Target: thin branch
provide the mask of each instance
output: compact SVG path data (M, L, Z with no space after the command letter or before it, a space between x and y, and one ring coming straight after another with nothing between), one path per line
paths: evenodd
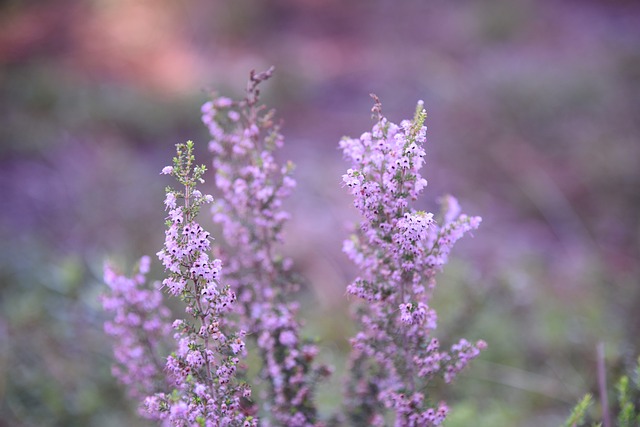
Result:
M599 393L601 402L603 423L603 427L611 427L611 422L607 390L605 365L604 343L600 342L597 347L597 363L598 379Z

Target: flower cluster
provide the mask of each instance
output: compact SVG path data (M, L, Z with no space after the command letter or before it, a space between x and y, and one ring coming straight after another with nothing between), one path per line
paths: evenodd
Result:
M406 120L397 125L382 116L378 99L373 109L379 119L371 131L356 139L344 138L339 144L351 165L342 180L354 197L354 204L362 216L359 232L344 243L343 249L362 272L347 288L347 293L367 302L358 306L357 317L362 329L352 340L351 376L347 386L349 416L352 423L360 425L384 425L387 412L393 415L396 426L419 426L440 425L448 410L445 403L434 404L424 393L426 383L440 373L448 383L486 345L482 340L474 345L464 340L453 346L450 352L441 351L438 340L432 337L437 323L437 313L428 305L435 283L435 275L447 261L451 247L466 232L478 227L481 218L461 215L456 201L450 196L444 199L441 225L436 222L433 214L412 209L409 202L416 200L427 183L420 173L425 154L423 146L426 140L425 111L419 102L413 121Z
M221 261L210 257L210 236L195 220L201 205L212 202L213 198L200 192L195 188L206 168L194 165L193 143L189 141L185 144L178 144L174 165L165 167L161 173L171 175L184 187L180 191L167 188L165 203L168 214L164 248L157 253L164 266L168 276L163 282L169 293L182 299L186 305L185 310L187 318L173 321L174 339L178 348L167 357L165 368L174 388L171 393L157 393L146 398L145 405L149 413L176 426L257 426L257 420L246 413L242 400L249 397L251 392L246 385L238 383L235 378L240 358L245 356L244 331L232 333L225 326L224 315L231 311L236 298L234 292L219 283Z
M213 220L221 225L228 250L221 255L225 264L225 280L239 296L240 323L255 339L262 361L260 377L266 380L268 386L264 398L265 416L262 421L266 426L270 422L286 426L309 426L318 425L314 396L315 383L329 372L326 368L314 366L314 359L318 351L315 345L300 339L300 324L296 318L298 306L285 297L297 290L297 284L291 272L291 261L282 257L277 251L277 244L282 241L282 229L289 215L281 205L296 184L291 175L293 168L291 162L281 166L275 161L274 151L283 145L283 138L273 120L273 111L266 112L258 103L259 92L258 85L272 74L270 70L265 73L251 75L245 99L238 103L224 97L218 97L202 106L202 118L212 137L209 147L214 156L213 164L216 174L216 184L221 196L213 205Z
M280 165L273 154L284 144L272 112L259 105L259 84L270 77L272 71L251 75L246 96L240 103L220 96L202 106L202 119L211 134L209 147L214 156L215 184L221 196L217 201L197 189L206 168L195 164L192 141L178 145L173 165L164 167L161 173L177 179L180 189L167 188L164 204L167 215L164 247L157 253L167 277L149 287L146 282L150 258L144 257L132 279L118 274L108 265L104 275L111 292L103 298L104 309L114 315L105 325L105 331L116 339L114 374L140 403L143 414L164 426L185 427L258 426L257 407L253 405L245 367L241 362L246 355L245 339L252 339L262 362L254 385L264 382L259 425L297 427L323 426L315 403L316 384L330 373L330 368L316 364L317 346L302 338L298 304L290 299L301 283L293 273L291 262L277 251L289 216L282 205L295 186L292 163ZM447 405L426 394L428 384L436 375L448 383L487 345L483 342L471 343L463 339L444 351L434 334L438 316L429 304L437 273L446 264L453 243L480 224L480 218L463 215L454 197L443 197L440 217L410 207L428 183L419 173L424 163L425 113L420 103L413 120L396 125L382 116L379 102L373 107L379 118L374 128L357 139L344 138L340 145L352 166L342 178L363 218L358 233L345 241L343 249L362 272L347 288L348 294L361 300L355 315L361 329L353 339L347 387L346 414L336 414L332 421L345 420L351 425L440 426L449 411ZM221 225L226 247L211 248L212 236L196 220L202 206L212 203L213 221ZM170 311L163 305L161 289L182 301L185 314L170 322Z
M165 167L161 174L172 175L183 187L182 191L167 188L165 202L168 213L164 247L157 254L168 274L161 284L169 294L179 297L185 304L186 318L168 323L170 312L163 304L160 289L147 290L143 288L150 258L143 258L139 273L132 279L115 274L109 266L105 270L105 279L112 292L102 300L106 310L115 312L115 319L105 324L108 333L116 337L115 357L118 363L114 368L114 375L131 389L129 394L143 402L141 411L147 417L161 421L165 426L205 426L209 427L236 426L248 427L257 425L257 419L249 414L251 389L235 380L240 358L245 357L244 330L231 334L223 316L232 310L236 297L229 287L220 285L221 261L210 257L210 236L195 220L201 205L211 202L213 198L200 192L196 186L205 170L205 166L194 166L193 145L191 141L178 145L174 165ZM173 352L160 356L160 341L168 341L173 329Z
M107 264L104 269L104 280L110 292L102 297L102 304L105 311L113 313L113 320L105 322L105 332L114 339L114 354L116 363L111 370L113 374L127 389L132 398L141 399L160 390L167 383L163 374L162 352L167 336L171 329L168 321L170 312L163 304L161 291L157 287L149 287L146 281L150 263L149 257L145 256L140 260L138 270L131 278L116 272L113 267Z

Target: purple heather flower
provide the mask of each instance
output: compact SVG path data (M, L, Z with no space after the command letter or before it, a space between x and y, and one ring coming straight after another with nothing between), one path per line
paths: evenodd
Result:
M146 275L149 270L150 258L145 256L140 260L138 269L132 278L117 273L113 267L107 264L104 269L104 279L110 291L102 297L103 309L113 314L113 318L105 323L105 332L114 339L114 355L117 363L113 366L112 373L121 383L127 386L128 393L135 398L142 398L157 391L165 384L161 354L165 338L171 329L168 322L169 310L163 305L161 292L157 288L157 284L149 286L146 281Z
M427 426L440 425L449 410L444 403L433 409L420 392L434 375L439 374L448 382L486 345L482 341L474 345L464 340L455 345L450 353L440 352L437 340L430 336L437 326L437 313L428 305L435 283L435 274L445 265L452 245L467 232L478 227L481 218L460 215L457 201L450 196L444 200L445 223L437 224L432 213L417 211L410 206L428 184L420 172L426 154L422 146L426 141L425 112L420 102L413 121L404 120L398 126L381 116L379 102L374 109L379 115L378 122L358 139L343 138L340 145L350 165L342 181L354 198L354 205L362 216L359 233L344 242L343 250L360 269L360 275L347 288L347 292L366 302L357 311L361 329L351 341L352 347L350 377L347 387L349 415L353 422L381 424L387 410L394 414L396 426Z
M123 384L127 385L132 396L140 399L146 417L162 420L163 425L182 426L204 425L209 426L257 426L257 419L243 412L240 403L251 392L235 378L240 359L234 355L244 356L244 332L234 333L222 316L231 311L236 298L234 292L219 282L221 261L210 257L210 235L194 220L201 205L212 201L212 197L203 194L195 188L205 170L204 166L193 166L193 142L178 145L174 166L166 166L161 173L174 176L183 187L181 191L168 189L164 204L168 214L164 248L157 254L168 274L161 285L170 295L179 296L185 303L186 319L175 319L170 327L168 320L169 311L162 303L162 296L158 286L153 289L145 288L145 275L149 269L149 257L142 258L138 272L133 278L117 275L109 265L105 269L105 279L112 292L103 298L103 307L114 314L114 320L105 323L105 330L116 339L114 374ZM170 336L173 328L174 352L164 357L160 356L161 341ZM177 199L183 200L184 204L178 206Z
M318 422L313 398L315 382L327 372L326 368L314 366L313 360L318 351L300 337L301 326L296 317L297 306L288 300L288 295L298 287L291 273L291 262L278 254L276 245L282 241L282 229L290 215L283 210L283 202L295 186L291 164L281 165L276 162L273 152L284 144L270 113L257 105L258 97L257 84L268 78L268 74L252 75L245 100L236 103L227 98L217 98L202 107L202 121L208 127L211 137L209 148L213 155L213 164L216 174L215 182L221 196L212 206L213 221L221 225L228 250L221 254L225 267L224 277L238 296L239 326L255 339L262 358L262 370L259 376L265 379L269 389L265 396L269 409L268 418L262 422L290 426L313 426ZM245 352L244 347L231 341L232 352Z

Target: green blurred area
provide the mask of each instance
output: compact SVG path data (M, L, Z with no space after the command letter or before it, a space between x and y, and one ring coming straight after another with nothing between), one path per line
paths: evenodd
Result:
M278 110L287 144L282 156L297 163L298 188L288 205L293 215L284 249L310 284L301 294L306 333L321 341L321 359L336 365L335 376L321 388L320 407L327 416L341 402L340 387L353 326L344 289L356 273L340 251L350 221L357 219L339 179L346 168L336 147L341 135L357 136L371 127L369 92L381 97L385 114L394 122L410 116L418 99L424 99L429 115L426 177L430 182L419 208L435 210L435 199L448 192L457 196L466 212L483 216L484 222L474 237L460 242L439 281L433 305L440 315L438 338L450 345L459 337L487 340L490 348L450 387L433 386L434 399L446 399L454 408L446 426L551 426L561 424L583 393L596 390L595 344L605 342L612 377L632 365L640 349L640 119L640 8L634 2L489 0L483 2L295 1L120 0L79 2L56 0L45 2L1 1L0 5L0 426L146 426L110 375L111 345L102 330L102 263L109 258L125 269L143 254L154 254L163 243L163 189L169 183L158 173L171 159L174 143L195 140L200 161L209 164L206 129L199 123L199 107L212 90L240 97L250 70L276 65L276 77L264 87L264 102ZM162 278L158 264L151 277Z

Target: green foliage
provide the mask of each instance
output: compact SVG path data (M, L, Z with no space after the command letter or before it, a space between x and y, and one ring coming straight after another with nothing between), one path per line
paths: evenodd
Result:
M640 399L640 356L634 371L635 378L632 382L627 375L622 375L615 386L616 392L618 413L616 417L616 427L636 427L640 425L640 412L634 403ZM564 425L566 427L574 427L583 426L593 402L591 394L587 394L575 407ZM595 421L592 425L601 425L602 423L595 424Z
M574 427L583 424L586 413L593 403L593 399L591 394L586 394L578 404L574 408L570 416L567 420L564 425L566 427Z
M619 413L617 419L617 427L632 427L640 425L640 412L634 403L634 398L637 399L640 391L640 383L638 380L640 376L640 359L639 357L635 373L637 377L634 381L630 381L629 377L625 375L622 376L616 385L617 397L618 395Z

